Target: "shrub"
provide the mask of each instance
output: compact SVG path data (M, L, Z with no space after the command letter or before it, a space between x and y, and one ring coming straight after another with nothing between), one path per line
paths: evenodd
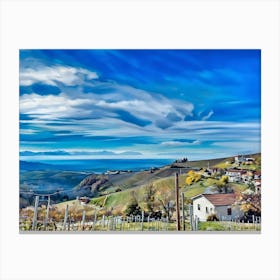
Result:
M200 181L201 177L202 176L198 173L196 173L192 170L190 170L187 174L186 181L186 183L189 187L193 182L197 182Z
M137 201L134 200L130 202L127 207L125 211L126 216L135 215L141 215L142 211L141 207L139 206Z
M219 220L216 214L211 214L207 217L207 221L219 221Z

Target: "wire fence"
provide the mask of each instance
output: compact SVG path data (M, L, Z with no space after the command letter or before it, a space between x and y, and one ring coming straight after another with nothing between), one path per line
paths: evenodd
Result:
M84 231L120 231L124 232L139 231L137 232L148 231L166 232L173 231L177 231L177 226L176 219L169 218L167 217L155 218L148 216L142 211L141 215L120 216L118 215L100 215L97 208L92 212L84 210L82 211L76 211L70 208L66 205L65 210L58 216L52 214L50 209L40 209L36 211L36 208L30 211L29 215L20 216L19 223L19 227L20 231L73 231L77 232ZM261 217L255 217L250 221L245 222L245 220L237 219L226 220L226 217L220 217L220 221L200 221L196 216L190 215L188 211L186 211L186 215L180 215L181 222L180 231L261 231Z

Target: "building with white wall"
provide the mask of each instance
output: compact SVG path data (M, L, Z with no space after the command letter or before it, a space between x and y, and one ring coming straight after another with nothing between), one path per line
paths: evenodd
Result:
M219 220L230 220L240 218L243 216L243 212L240 209L239 205L235 204L237 199L235 193L231 193L227 194L201 194L196 196L192 198L193 204L193 215L198 217L200 221L206 221L208 216L212 214L216 214Z

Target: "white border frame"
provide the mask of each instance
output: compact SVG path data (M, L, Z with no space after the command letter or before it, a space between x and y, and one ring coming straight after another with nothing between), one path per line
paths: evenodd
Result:
M167 1L161 0L149 1L53 1L1 0L1 94L0 98L1 142L1 182L0 205L1 209L0 278L5 279L177 279L280 279L279 264L279 221L279 146L279 49L279 4L278 0L217 1ZM258 235L119 235L20 235L18 231L18 57L18 50L24 48L184 48L188 49L235 48L262 49L262 147L263 199L262 233Z

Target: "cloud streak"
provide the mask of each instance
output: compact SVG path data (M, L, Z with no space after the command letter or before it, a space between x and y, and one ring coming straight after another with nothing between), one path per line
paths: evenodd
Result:
M193 104L185 101L173 100L169 100L163 96L158 94L153 94L130 87L121 88L123 87L116 86L111 93L97 95L93 93L73 96L71 94L63 93L56 95L42 95L35 93L29 94L25 94L20 97L20 112L35 119L42 120L78 119L89 119L98 120L114 119L117 123L118 120L140 126L144 126L151 124L163 129L173 126L177 122L182 120L187 116L191 116L194 108Z
M96 72L92 72L86 69L73 67L56 65L52 67L44 66L35 68L35 69L31 68L27 68L21 69L20 74L20 85L25 86L29 86L35 83L42 83L53 86L57 85L60 83L70 86L74 85L81 84L86 80L91 80L99 78Z

